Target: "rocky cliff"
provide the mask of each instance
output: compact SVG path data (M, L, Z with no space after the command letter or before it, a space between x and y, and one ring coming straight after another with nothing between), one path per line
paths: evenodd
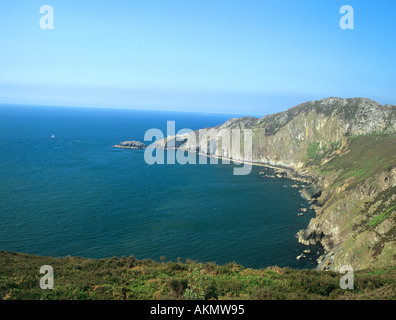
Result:
M308 196L317 213L306 229L298 233L299 241L306 244L322 243L327 252L319 259L318 269L338 270L342 264L350 264L356 269L389 265L395 265L396 243L396 113L396 106L383 105L366 98L341 99L332 97L321 100L303 103L284 112L268 115L260 119L249 117L231 119L221 125L207 130L206 135L202 135L197 131L171 137L156 142L151 146L163 148L178 148L223 158L274 166L286 177L312 183L303 193ZM252 148L247 148L246 133L250 129Z
M145 144L138 141L132 140L130 141L126 141L120 142L120 143L113 146L114 147L118 148L131 149L145 149L146 147L146 145Z

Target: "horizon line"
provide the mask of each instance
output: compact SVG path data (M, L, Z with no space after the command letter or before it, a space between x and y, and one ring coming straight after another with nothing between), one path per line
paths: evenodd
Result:
M221 115L228 115L233 116L237 115L243 117L253 117L260 118L266 115L256 115L240 113L224 112L219 112L197 111L190 110L172 109L166 109L151 107L146 108L140 107L136 107L108 106L110 105L102 106L98 105L98 106L79 105L55 104L48 104L42 103L44 104L30 103L9 103L0 101L0 107L9 106L37 107L44 107L65 108L88 109L124 110L137 111L152 111L169 112L192 113L206 114Z

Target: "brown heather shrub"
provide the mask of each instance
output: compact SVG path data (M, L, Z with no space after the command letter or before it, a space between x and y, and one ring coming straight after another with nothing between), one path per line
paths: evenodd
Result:
M188 285L188 280L186 279L171 279L167 281L167 285L169 288L171 292L171 296L176 299L181 299L183 296L186 289Z

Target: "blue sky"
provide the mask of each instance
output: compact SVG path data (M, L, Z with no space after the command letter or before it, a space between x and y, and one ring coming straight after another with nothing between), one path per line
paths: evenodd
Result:
M348 97L367 97L384 104L396 104L396 64L395 60L396 1L339 0L280 0L276 1L256 0L146 0L114 1L36 0L1 0L0 5L0 104L37 104L195 111L242 114L259 116L284 110L302 102L331 96ZM339 25L341 5L350 4L354 10L354 30L342 30ZM40 30L40 7L47 4L54 8L54 30Z

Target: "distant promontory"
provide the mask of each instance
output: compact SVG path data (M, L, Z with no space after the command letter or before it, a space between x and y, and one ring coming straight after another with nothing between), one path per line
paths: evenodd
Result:
M120 143L113 146L114 147L128 149L145 149L147 146L143 143L138 141L132 140L131 141L127 141L121 142Z

